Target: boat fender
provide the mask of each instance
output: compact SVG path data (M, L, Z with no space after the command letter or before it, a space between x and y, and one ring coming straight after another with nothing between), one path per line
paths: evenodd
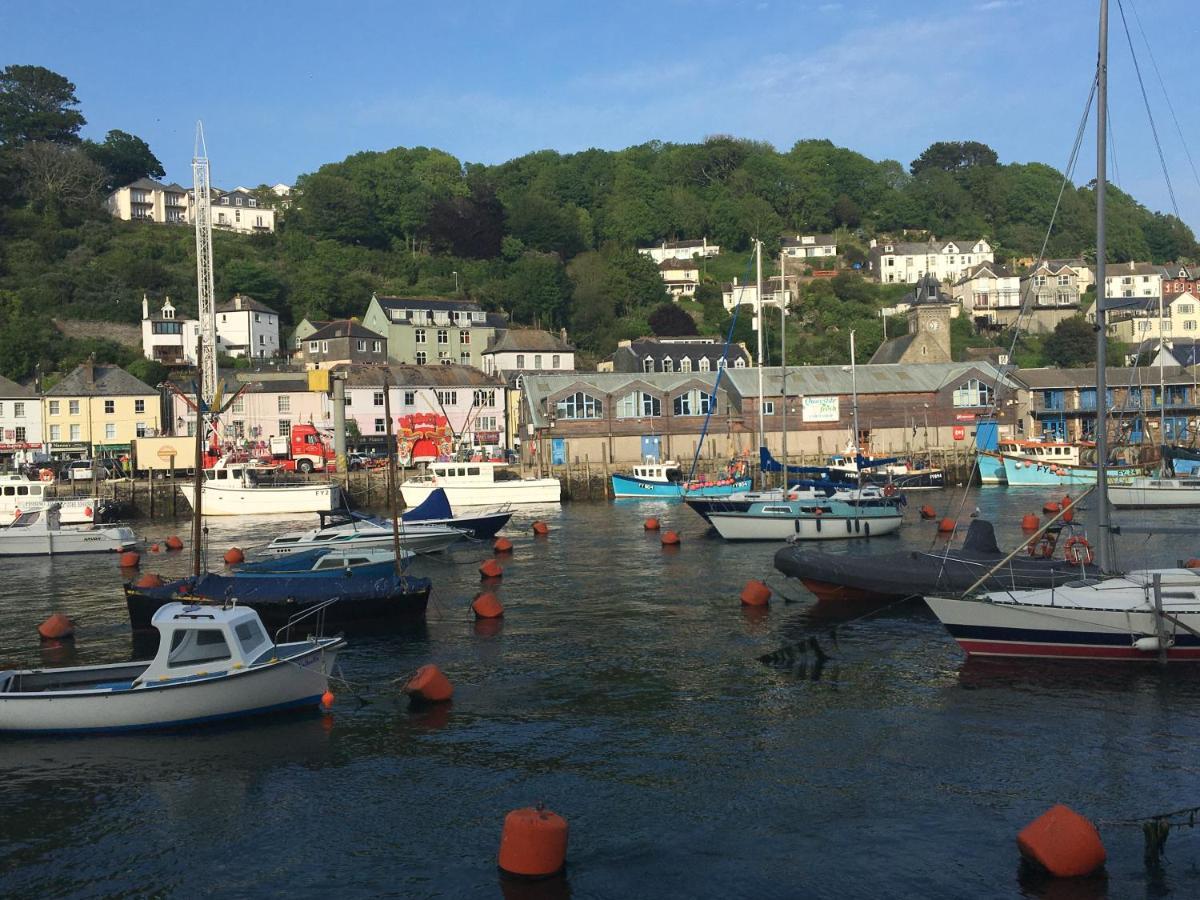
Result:
M477 619L493 619L502 617L504 613L504 608L496 595L488 590L476 595L470 607Z
M119 563L121 568L137 568L140 562L140 554L135 551L127 551L122 553Z
M74 624L70 618L61 613L54 613L38 626L38 633L41 638L47 640L58 640L72 637L74 633Z
M1159 636L1144 636L1134 640L1132 645L1134 649L1140 652L1157 652L1162 646ZM1168 638L1166 643L1167 649L1174 645L1173 638Z
M1058 513L1061 508L1058 502L1051 501L1044 504L1043 511L1046 514L1051 514Z
M1026 514L1022 519L1021 526L1023 530L1030 531L1035 531L1039 526L1039 518L1034 514Z
M544 536L548 535L549 531L548 525L543 521L539 520L532 523L531 527L534 534L538 536Z
M39 477L42 482L50 482L54 480L54 475L52 470L48 468L44 468L39 471Z
M500 564L493 559L487 559L479 567L479 571L482 578L487 579L500 578L503 574L503 570Z
M752 579L745 584L740 595L741 604L745 606L760 607L768 605L772 593L770 588L763 580Z
M1064 558L1073 565L1089 565L1093 562L1094 556L1093 550L1086 537L1078 536L1073 536L1066 543L1064 550Z
M232 547L225 552L223 559L227 565L234 565L239 564L245 561L245 556L243 551L237 547Z
M493 549L495 553L511 553L513 549L513 543L506 538L502 537L497 537L493 545Z
M403 687L403 692L408 695L413 702L444 702L451 700L453 693L453 687L451 683L435 664L428 664L419 668Z

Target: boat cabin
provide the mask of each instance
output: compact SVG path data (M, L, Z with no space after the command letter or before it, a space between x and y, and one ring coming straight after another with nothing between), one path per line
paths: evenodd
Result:
M633 468L632 477L651 482L670 484L683 482L683 474L677 463L670 461L662 463L645 463Z
M59 503L51 503L42 509L19 513L17 517L8 527L12 529L28 529L39 532L56 531L61 529L61 509Z
M1003 441L999 443L997 452L1003 455L1065 465L1078 465L1080 461L1080 445L1071 443L1059 442L1017 441Z
M152 624L160 633L160 642L156 656L137 681L145 684L212 675L247 667L270 658L276 648L265 630L257 613L248 607L175 603L167 603L158 609L152 619Z
M31 480L19 474L9 474L0 479L0 503L6 508L20 508L22 501L26 500L39 502L43 500L46 485L42 482Z
M520 480L520 475L507 468L504 464L479 461L470 462L439 462L429 463L423 473L410 479L411 484L434 484L444 486L466 486L482 484L490 484L500 481Z

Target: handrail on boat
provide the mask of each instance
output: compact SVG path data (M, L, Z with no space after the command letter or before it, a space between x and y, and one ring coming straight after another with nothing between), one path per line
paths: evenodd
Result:
M290 633L291 628L307 618L318 615L317 636L323 635L325 613L330 606L337 602L341 598L333 597L295 614L289 618L287 622L276 631L273 639L274 647L278 647L280 635L285 631Z

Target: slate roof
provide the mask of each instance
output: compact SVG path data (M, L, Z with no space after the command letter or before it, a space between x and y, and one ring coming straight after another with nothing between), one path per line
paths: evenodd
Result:
M692 358L694 366L700 358L708 358L713 369L724 354L724 343L696 342L682 342L676 339L666 343L650 338L632 340L629 347L618 347L612 356L616 372L641 372L642 361L647 358L653 359L656 366L660 366L664 358L670 357L676 365L684 357ZM745 360L748 366L752 361L748 352L738 345L730 345L727 363L731 369L739 357ZM616 368L624 363L625 368Z
M1094 368L1066 369L1045 367L1017 370L1013 376L1028 388L1036 390L1063 388L1086 388L1095 386L1096 377ZM1135 369L1110 367L1106 370L1108 387L1115 388L1134 386L1155 386L1159 380L1159 370L1157 366L1142 366ZM1163 371L1163 377L1169 383L1193 383L1193 374L1179 366L1166 366Z
M382 387L385 372L390 373L390 382L393 386L402 388L421 387L501 387L505 382L497 376L487 374L475 367L457 364L447 365L421 365L395 364L387 366L349 366L337 367L336 371L345 374L347 387Z
M1114 263L1107 266L1106 271L1106 278L1112 278L1133 275L1156 275L1166 278L1173 278L1173 272L1165 267L1150 263L1136 262L1128 263Z
M559 336L537 329L526 329L509 328L497 332L489 341L484 353L513 352L536 352L565 353L574 352L575 348L562 340Z
M433 297L372 296L387 313L393 310L423 310L453 312L482 312L480 305L476 301L450 299ZM500 314L488 312L484 314L486 327L501 328L506 327L508 321ZM479 323L459 323L477 325ZM395 321L389 316L389 322Z
M1009 278L1015 275L1004 265L992 262L982 262L973 265L964 271L962 276L955 284L960 286L978 277L986 271L996 278Z
M217 307L216 312L221 313L253 311L277 314L275 310L264 304L248 296L239 294ZM240 310L236 304L238 300L242 301Z
M43 393L47 396L134 396L157 395L158 391L117 366L85 363L77 367L54 386ZM89 366L93 372L90 384L87 377Z
M342 338L364 338L376 340L383 340L382 336L364 326L359 322L352 320L335 320L330 322L322 323L316 331L301 340L306 341L326 340Z
M699 270L699 264L692 260L684 260L673 258L668 258L659 263L658 267L660 271L675 270L680 270L684 271L689 270Z
M899 362L917 337L919 333L911 333L888 339L879 346L870 359L870 365L887 364L895 364Z
M31 387L21 385L1 375L0 376L0 398L35 398L38 396L36 391Z
M938 279L931 274L926 273L916 283L913 290L904 296L901 301L911 306L941 304L950 304L955 302L952 297L944 292ZM929 297L930 288L935 298Z
M940 254L945 246L951 243L955 244L963 253L970 253L978 241L987 239L981 237L967 240L952 239L934 240L919 242L891 242L879 240L872 250L881 254L898 255L933 255ZM892 251L884 250L886 246L894 247Z
M781 241L781 247L787 247L819 246L824 245L836 244L836 239L834 235L830 234L817 234L815 235L797 235L794 237L784 237ZM814 239L807 243L801 240L806 237Z

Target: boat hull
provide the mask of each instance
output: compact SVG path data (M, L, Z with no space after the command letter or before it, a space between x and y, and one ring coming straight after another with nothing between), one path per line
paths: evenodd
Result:
M1136 477L1128 479L1110 479L1108 490L1109 501L1113 506L1123 508L1200 508L1200 478L1170 478Z
M0 534L0 557L11 556L51 556L93 553L109 553L122 551L137 545L137 538L130 528L118 528L47 531L37 531L27 534L20 533L20 529L8 529Z
M752 490L753 486L752 480L748 478L721 483L694 483L688 486L681 482L669 482L653 481L623 474L612 474L611 480L614 499L655 499L708 498L727 497L733 494Z
M1096 484L1096 468L1081 466L1065 466L1051 463L1047 464L1032 460L1016 459L1006 456L1003 458L1006 482L1010 486L1086 486ZM1135 467L1110 467L1107 472L1110 483L1115 479L1130 478L1140 475L1142 470Z
M106 689L16 694L0 692L0 732L31 733L84 733L173 728L304 707L316 707L328 686L328 677L343 642L336 640L313 645L309 651L292 654L276 662L235 671L123 690Z
M1007 484L1007 479L1003 460L998 454L982 451L977 454L977 465L981 484Z
M406 506L415 506L425 501L434 490L440 487L444 490L452 508L475 506L486 506L546 504L558 504L561 500L561 482L556 478L541 478L475 483L462 485L406 482L401 485L401 493Z
M262 550L263 555L272 556L285 555L319 548L347 550L359 547L374 548L391 548L395 545L392 530L348 531L332 539L300 541L283 544L273 542ZM400 530L400 549L418 553L439 553L462 539L464 533L440 528L436 530L425 530L418 527L402 526Z
M901 513L868 516L812 515L755 515L733 512L710 512L708 519L725 540L761 541L804 540L842 540L886 535L897 531L904 520Z
M340 487L332 484L242 487L234 485L229 487L207 483L203 487L203 513L207 516L223 516L330 512L342 505ZM180 490L189 504L194 508L195 487L191 484L180 484Z

